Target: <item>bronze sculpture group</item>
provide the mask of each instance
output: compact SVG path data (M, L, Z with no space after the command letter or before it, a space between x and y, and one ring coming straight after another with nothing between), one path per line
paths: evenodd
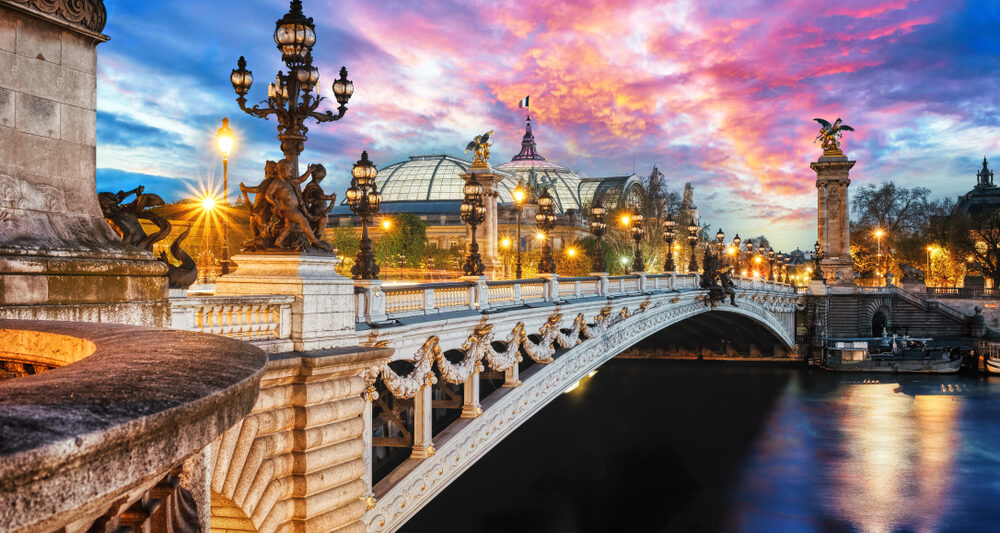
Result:
M706 246L703 257L702 266L703 271L700 282L700 287L709 291L705 303L714 307L718 302L723 301L728 297L731 304L735 306L735 285L730 276L730 271L732 267L725 265L721 255L721 251L717 254L712 252L711 246Z
M120 191L116 193L102 192L97 195L102 213L112 227L125 243L152 253L154 244L167 237L171 230L171 222L149 209L166 204L162 198L155 194L144 193L144 187L140 186L130 191ZM165 252L160 253L159 260L168 266L168 282L170 288L189 288L197 278L198 273L196 264L188 254L181 249L181 245L190 230L190 226L171 243L170 252L181 265L175 265L170 262ZM147 234L139 219L146 219L158 227L154 234ZM132 202L121 204L124 200L134 193L135 197Z
M267 161L265 165L265 178L258 185L249 187L240 182L240 188L246 204L250 206L250 226L251 238L244 243L244 251L295 250L302 252L332 252L331 246L320 238L325 228L328 215L336 198L336 194L325 195L320 185L326 174L325 166L318 164L309 165L305 173L298 177L291 162L285 158L279 161ZM311 177L304 190L299 185ZM248 193L256 195L251 203Z

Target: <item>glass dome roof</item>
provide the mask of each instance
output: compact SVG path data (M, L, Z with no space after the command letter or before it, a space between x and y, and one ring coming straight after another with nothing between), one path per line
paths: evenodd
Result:
M547 187L550 193L556 201L556 213L563 213L568 209L581 209L581 203L577 192L580 181L579 176L573 171L559 164L543 160L514 160L500 165L495 168L515 174L514 186L518 179L522 179L524 183L528 183L532 168L535 172L536 180Z
M408 160L395 163L380 169L376 182L385 202L401 202L447 200L464 200L463 191L464 181L460 175L468 172L471 162L446 155L428 155L424 156L411 156ZM498 183L499 201L504 202L513 202L512 190L516 187L517 179L508 172L496 171L505 178Z

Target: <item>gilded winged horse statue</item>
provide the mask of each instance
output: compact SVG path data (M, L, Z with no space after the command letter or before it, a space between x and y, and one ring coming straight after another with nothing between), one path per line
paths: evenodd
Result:
M843 155L840 143L840 139L842 135L842 131L855 131L853 127L843 123L842 118L837 118L833 124L824 119L818 118L813 119L821 125L821 129L814 142L821 141L821 145L824 151L824 156L833 155Z
M474 155L473 167L481 168L487 166L489 157L489 149L492 143L488 142L495 131L491 130L483 134L476 136L467 146L465 152L473 151Z

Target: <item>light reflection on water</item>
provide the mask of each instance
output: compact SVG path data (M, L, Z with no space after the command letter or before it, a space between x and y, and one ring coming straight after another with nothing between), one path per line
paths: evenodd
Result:
M996 420L988 420L986 413L969 412L970 404L996 413L998 388L966 377L914 377L843 381L833 390L820 394L802 389L798 379L790 383L748 455L734 499L738 511L740 531L860 531L872 533L954 531L997 531L1000 524L992 521L996 514L976 516L975 494L996 493L989 485L1000 472L996 458L974 465L964 453L966 436L998 447ZM955 516L949 516L961 499L963 509ZM979 509L994 507L995 499Z

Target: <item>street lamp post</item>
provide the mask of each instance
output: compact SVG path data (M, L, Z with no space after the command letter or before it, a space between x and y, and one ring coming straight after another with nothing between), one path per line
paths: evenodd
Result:
M234 140L233 132L229 125L229 118L222 118L222 127L217 131L216 138L219 148L223 156L223 206L228 207L229 203L228 198L228 157L231 152ZM226 275L230 273L230 255L227 226L229 225L223 216L221 232L222 242L221 274Z
M596 254L593 260L592 269L593 273L604 273L606 270L601 247L601 240L606 231L607 225L603 220L606 211L601 204L599 199L596 199L590 209L591 220L590 225L590 229L596 240Z
M317 112L318 105L326 99L318 94L319 69L313 66L311 51L316 41L315 26L311 18L304 17L301 0L291 0L289 12L277 22L273 37L288 71L288 75L279 70L274 83L268 85L268 98L257 105L246 107L246 96L253 82L252 71L246 69L246 60L241 56L230 77L241 110L253 116L266 119L271 115L276 115L278 136L284 156L298 175L298 156L302 152L308 129L305 125L306 119L311 118L320 123L338 120L344 116L347 109L346 105L353 93L353 84L347 77L346 67L341 67L340 76L331 87L339 106L337 115L330 111Z
M632 223L629 229L634 242L634 248L633 261L631 267L632 272L644 272L645 268L640 246L640 242L644 235L645 231L643 227L644 217L641 213L637 213L631 220Z
M724 251L724 242L725 234L720 227L716 235L718 251L718 255L720 259L723 257Z
M376 263L371 240L368 233L368 225L378 211L382 200L381 194L377 190L375 179L377 175L377 168L368 158L367 152L363 151L361 160L357 161L352 170L352 182L345 194L349 208L360 217L363 230L355 265L351 269L353 280L374 280L378 278L380 268Z
M688 235L688 239L690 247L690 257L688 267L688 272L697 272L698 268L696 258L696 246L698 239L697 233L700 228L692 222L692 223L687 226Z
M667 257L664 266L664 271L668 273L675 271L673 243L676 235L675 226L676 228L676 221L674 221L672 216L669 212L663 224L664 228L664 238L667 243Z
M513 192L513 194L517 207L517 223L516 268L516 279L522 279L521 249L521 224L523 204L527 196L527 192L523 185L522 181L519 179L518 183Z
M739 269L740 258L741 256L741 244L742 240L737 232L732 242L734 248L733 259L734 264L733 266L735 272Z
M753 253L754 249L752 241L747 241L745 246L747 255L746 258L746 270L749 271L753 268Z
M775 262L775 256L776 252L771 248L769 246L768 253L768 257L769 275L768 277L772 280L777 280L774 269Z
M814 267L812 275L812 280L824 280L823 273L820 266L821 252L821 244L817 241L814 245Z
M541 258L538 267L538 272L551 274L555 273L555 265L553 260L550 242L551 237L550 233L555 224L555 218L553 205L554 200L544 187L537 199L538 209L536 216L536 227L541 231L544 236Z
M463 265L463 271L466 276L480 277L484 275L485 269L479 253L479 246L476 238L477 228L486 218L486 208L483 201L483 188L476 178L475 174L471 174L463 188L464 199L460 207L462 220L471 227L471 239L466 259Z

